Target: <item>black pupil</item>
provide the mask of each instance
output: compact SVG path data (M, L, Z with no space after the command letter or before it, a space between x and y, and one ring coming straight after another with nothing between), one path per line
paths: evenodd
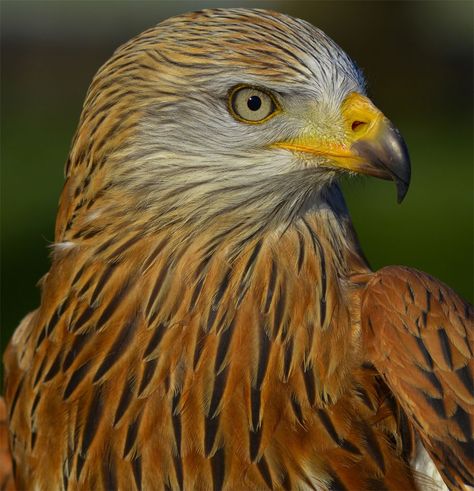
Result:
M252 111L256 111L259 109L260 109L262 103L261 98L255 95L248 98L247 103L248 108Z

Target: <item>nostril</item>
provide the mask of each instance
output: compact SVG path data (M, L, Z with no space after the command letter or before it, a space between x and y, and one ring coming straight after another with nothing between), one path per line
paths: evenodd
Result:
M357 120L353 122L351 126L352 131L356 132L361 130L363 126L364 126L368 123L361 121Z

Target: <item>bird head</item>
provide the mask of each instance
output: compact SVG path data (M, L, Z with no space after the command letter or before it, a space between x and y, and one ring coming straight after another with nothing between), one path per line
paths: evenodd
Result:
M364 78L355 64L327 35L307 22L271 11L240 9L216 9L186 14L168 19L122 46L98 72L89 90L67 172L72 174L87 162L87 176L99 169L102 174L102 190L119 188L135 198L136 206L149 207L159 202L161 207L156 213L163 215L167 210L177 215L177 201L183 218L202 213L204 208L217 215L225 209L243 208L246 203L270 207L301 205L302 197L321 192L341 173L360 173L396 181L399 200L403 199L409 184L410 166L406 147L398 131L366 95Z

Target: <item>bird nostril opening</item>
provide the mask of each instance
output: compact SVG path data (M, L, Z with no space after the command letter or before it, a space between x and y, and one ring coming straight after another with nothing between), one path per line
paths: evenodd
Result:
M361 130L367 123L363 121L361 121L357 120L353 122L351 126L352 131L357 132Z

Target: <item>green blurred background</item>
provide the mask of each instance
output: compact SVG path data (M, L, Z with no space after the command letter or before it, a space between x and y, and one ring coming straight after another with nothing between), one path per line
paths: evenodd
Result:
M3 1L1 6L1 340L3 347L23 315L39 304L39 291L35 284L49 268L48 245L52 243L55 212L63 178L63 168L87 88L94 73L118 45L162 19L181 12L219 6L241 6L270 8L304 18L328 33L357 61L367 75L370 97L399 127L410 149L413 169L411 189L402 206L396 204L394 185L370 178L362 178L344 182L345 194L364 250L374 269L389 264L404 264L421 269L442 279L469 300L473 300L473 61L473 5L472 1L370 2L303 2L299 1L219 2L61 1Z

